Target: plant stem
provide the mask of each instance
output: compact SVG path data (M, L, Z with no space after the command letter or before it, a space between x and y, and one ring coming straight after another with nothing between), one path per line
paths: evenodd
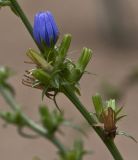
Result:
M20 112L20 114L22 118L28 127L32 130L45 138L46 138L54 144L60 151L60 152L65 153L66 149L65 148L56 137L52 136L54 137L50 137L48 134L47 130L41 126L37 124L32 120L25 114L20 110L20 106L16 103L13 97L9 91L7 90L2 86L0 86L0 92L8 104L12 109L13 110L16 112Z
M12 4L8 1L3 1L1 2L0 0L0 7L9 6Z
M115 160L123 160L123 159L113 140L105 138L103 133L103 129L100 127L96 127L94 126L95 122L95 120L93 116L91 116L87 110L79 100L77 96L74 94L70 88L66 86L65 88L64 86L64 93L76 107L80 112L86 120L93 128L99 136L100 136L104 143L107 147L111 153ZM30 23L24 13L16 0L10 0L14 8L17 12L21 18L24 24L28 30L31 35L34 41L34 38L32 32L32 27ZM39 47L40 51L41 51L40 47L37 45Z
M92 126L95 131L99 136L107 147L111 153L115 160L123 160L123 158L120 153L115 144L113 140L105 137L104 134L104 130L100 127L94 126L96 122L94 118L94 116L90 115L86 108L80 101L76 95L75 96L74 92L72 92L71 88L67 86L66 85L63 89L63 92L70 100L76 107L80 112L87 122Z
M18 15L21 19L27 29L35 43L40 50L41 50L41 49L35 40L33 34L33 30L32 26L29 21L25 14L24 13L22 9L16 0L10 0L12 7L15 9L18 14Z

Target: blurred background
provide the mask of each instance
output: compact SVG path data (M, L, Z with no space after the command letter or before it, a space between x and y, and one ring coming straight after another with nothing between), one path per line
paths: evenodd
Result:
M81 100L88 108L91 112L93 109L91 100L91 96L97 93L101 93L105 99L110 98L116 98L120 106L124 106L124 113L129 115L119 123L119 129L126 131L132 135L138 140L138 107L137 103L138 97L138 22L137 18L138 12L138 1L136 0L87 0L83 1L77 0L70 0L66 1L62 0L51 0L47 1L43 0L18 0L32 23L33 25L33 18L35 13L41 10L50 10L54 15L59 27L61 36L66 33L70 33L73 35L72 46L70 50L69 56L76 60L80 53L81 49L85 46L91 48L94 52L92 60L87 69L89 71L93 73L90 75L85 75L81 81L81 91L82 93ZM24 61L28 60L25 54L28 48L33 48L37 49L30 36L20 20L8 8L0 9L0 65L5 65L10 67L17 73L10 80L10 81L16 90L16 100L23 106L23 110L31 117L35 120L39 119L37 113L39 104L42 103L41 98L41 92L22 85L21 82L25 70L31 68L30 64L25 64ZM43 160L49 160L56 159L56 148L47 141L41 138L34 140L28 140L20 137L13 126L9 126L3 129L3 121L0 119L0 159L5 160L9 159L13 160L18 159L22 160L31 159L36 156ZM94 159L95 160L112 160L111 155L102 142L93 131L90 127L86 127L88 134L88 138L84 138L84 142L86 149L93 151L93 155L89 155L84 158L86 160ZM124 137L118 136L115 140L119 149L122 153L125 160L137 160L138 154L138 145L131 140ZM65 114L66 118L71 119L76 123L88 126L77 111L73 106L63 95L59 95L58 99L60 107L65 110ZM68 146L72 145L73 139L81 135L77 132L70 129L66 129L66 136L61 138ZM1 110L6 110L7 108L5 103L0 96L0 106ZM55 106L49 100L45 99L43 103L48 104L52 109Z

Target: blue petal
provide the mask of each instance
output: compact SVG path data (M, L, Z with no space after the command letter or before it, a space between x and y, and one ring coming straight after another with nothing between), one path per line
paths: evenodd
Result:
M51 23L47 14L45 14L45 22L46 32L47 36L46 37L46 41L48 42L48 46L50 46L50 42L54 40L54 34L53 29Z
M53 29L54 35L54 40L55 44L59 35L59 31L57 25L53 16L51 12L49 11L47 11L47 14L51 23Z
M56 43L57 40L59 35L59 31L53 16L51 12L47 11L48 12L39 12L35 15L34 22L33 32L34 38L39 45L43 44L42 43L42 41L45 42L45 43L49 48L52 44Z
M33 34L34 38L39 45L41 42L39 34L39 14L41 13L37 13L34 18L34 23L33 30Z
M39 20L38 30L41 42L44 41L46 43L47 43L46 38L47 34L46 36L46 32L45 19L45 12L43 12L40 14L39 15L38 22Z

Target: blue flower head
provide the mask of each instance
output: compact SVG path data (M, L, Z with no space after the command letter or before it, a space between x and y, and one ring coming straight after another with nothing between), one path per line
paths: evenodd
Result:
M34 21L33 34L35 39L38 44L38 45L42 46L42 42L43 43L49 48L56 43L59 35L59 31L57 25L53 16L51 12L49 11L45 11L47 12L40 12L36 13L35 18L34 16Z

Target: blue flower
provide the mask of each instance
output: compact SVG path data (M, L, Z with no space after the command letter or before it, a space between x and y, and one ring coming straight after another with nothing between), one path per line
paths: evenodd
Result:
M42 46L42 42L43 43L48 47L50 48L50 47L56 43L59 35L59 31L54 18L51 12L49 11L45 11L47 12L40 12L36 13L34 20L33 34L35 39L38 44L38 45Z

